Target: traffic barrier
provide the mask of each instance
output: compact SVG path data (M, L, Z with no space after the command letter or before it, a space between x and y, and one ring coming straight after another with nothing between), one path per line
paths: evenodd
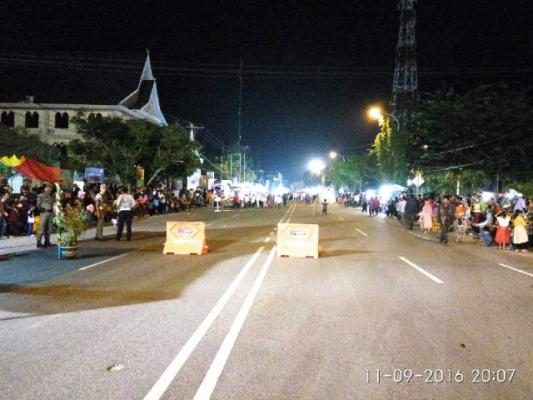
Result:
M208 248L205 242L205 234L206 224L203 222L181 221L171 221L167 223L167 230L166 241L164 247L163 254L174 254L189 255L194 254L201 255L207 253Z
M277 231L277 252L278 256L301 257L309 257L318 258L319 227L318 224L305 224L279 223Z

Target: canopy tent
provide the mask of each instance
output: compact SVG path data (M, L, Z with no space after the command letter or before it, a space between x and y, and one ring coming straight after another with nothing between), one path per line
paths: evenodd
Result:
M31 178L46 182L59 182L61 178L60 168L44 164L36 160L27 158L22 155L20 158L15 155L9 156L0 156L0 167L7 168L12 168L22 175Z
M11 168L20 174L26 177L52 183L61 181L61 172L59 165L66 167L63 162L66 152L64 146L47 144L40 141L34 135L24 134L0 125L0 168Z

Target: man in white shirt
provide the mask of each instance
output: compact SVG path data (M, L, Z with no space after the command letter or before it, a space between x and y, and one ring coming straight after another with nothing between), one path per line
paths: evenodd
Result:
M116 204L118 212L118 217L116 239L118 241L120 241L123 232L124 222L126 223L127 231L127 240L130 241L132 234L132 227L133 209L136 203L132 195L128 193L128 189L125 187L119 190L119 195L116 201Z

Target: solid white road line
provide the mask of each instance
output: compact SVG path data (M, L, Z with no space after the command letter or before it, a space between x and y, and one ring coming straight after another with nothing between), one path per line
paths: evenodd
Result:
M132 253L133 253L133 251L129 251L131 252L124 253L110 258L105 260L100 261L90 265L80 268L79 271L83 271L103 264L117 259L128 255Z
M272 263L276 250L276 246L274 246L269 255L239 311L230 329L216 355L208 371L196 393L194 400L206 400L210 399L224 368L241 330L268 271Z
M530 273L519 269L505 264L499 263L499 265L503 267L514 271L517 272L524 274L528 276L533 277L533 273Z
M342 217L340 216L337 218L341 221L345 221L346 220Z
M356 231L358 231L358 232L366 237L368 237L368 234L367 234L361 230L357 228L356 227Z
M177 375L182 367L213 323L220 314L227 303L246 274L248 272L264 249L264 247L260 247L245 265L203 321L169 365L149 392L144 398L144 400L159 400Z
M417 265L405 258L401 256L399 258L406 263L417 270L425 275L435 282L441 284L445 283L444 282L435 276L428 272L423 269Z

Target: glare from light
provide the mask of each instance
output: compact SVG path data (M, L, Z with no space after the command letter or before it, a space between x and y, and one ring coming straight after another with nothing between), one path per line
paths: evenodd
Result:
M329 156L329 158L333 160L334 159L336 159L338 155L336 151L330 151Z
M314 174L316 175L320 175L325 168L325 165L323 161L319 159L314 159L310 161L308 165L308 169Z
M378 106L372 106L368 111L368 115L372 120L376 120L379 121L383 119L383 113L382 109Z
M487 202L494 198L495 198L495 196L494 192L490 192L484 191L481 194L482 200L485 202Z
M398 195L406 189L405 187L399 185L393 184L383 184L379 189L379 195L382 201L386 202L392 198L393 197Z

